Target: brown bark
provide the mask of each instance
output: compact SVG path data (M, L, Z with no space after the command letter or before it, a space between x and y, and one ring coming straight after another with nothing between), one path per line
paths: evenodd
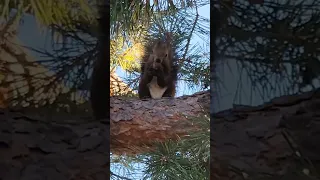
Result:
M184 96L173 99L165 98L158 100L151 100L153 99L146 100L128 99L116 97L111 97L110 102L111 138L110 147L112 153L119 154L135 154L152 149L152 146L155 141L160 142L170 139L176 139L182 136L187 135L190 131L195 130L195 126L188 121L186 117L197 116L204 113L204 109L209 109L210 99L209 91L202 92L189 96Z
M102 122L89 122L88 117L76 117L61 115L52 115L50 123L45 118L31 113L31 111L25 112L16 112L0 109L0 176L3 180L20 179L57 179L61 180L68 179L103 179L107 179L109 172L109 157L107 141L108 134L107 125ZM196 116L201 113L203 104L207 109L210 100L208 91L188 96L182 97L175 99L168 99L143 101L135 99L124 99L113 97L111 99L111 118L112 130L111 134L112 144L112 152L118 152L122 154L137 153L136 147L144 143L147 147L152 148L151 142L157 140L162 141L170 138L174 138L187 134L189 130L193 130L195 127L188 123L183 115L190 116Z
M319 90L297 95L285 96L276 98L265 104L257 107L240 106L236 106L232 109L214 114L211 118L212 125L211 130L211 179L218 180L249 179L283 179L297 179L299 180L308 179L312 176L316 176L319 171L320 149L320 88ZM308 172L310 176L307 176Z
M100 122L88 122L80 117L74 117L73 122L69 119L64 120L60 117L53 118L64 122L65 123L51 122L47 122L43 121L44 118L28 115L24 113L12 112L5 112L0 109L0 176L2 180L29 179L45 179L60 180L81 179L94 180L99 179L104 180L109 177L109 153L106 139L108 135L106 129L106 125Z

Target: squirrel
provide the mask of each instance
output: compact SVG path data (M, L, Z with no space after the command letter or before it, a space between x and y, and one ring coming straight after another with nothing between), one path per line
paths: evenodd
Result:
M177 81L178 69L176 62L175 51L171 43L171 35L167 32L165 41L159 39L155 40L150 40L147 44L145 48L146 50L141 63L141 72L138 91L139 97L141 99L151 98L154 99L159 99L163 97L174 97L176 92L176 85Z

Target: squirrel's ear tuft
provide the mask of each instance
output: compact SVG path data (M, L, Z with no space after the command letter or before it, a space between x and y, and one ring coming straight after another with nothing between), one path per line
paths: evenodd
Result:
M156 40L156 41L153 47L153 52L154 54L157 49L158 48L161 46L161 40L160 39Z
M158 39L155 46L157 47L161 46L162 43L160 39Z

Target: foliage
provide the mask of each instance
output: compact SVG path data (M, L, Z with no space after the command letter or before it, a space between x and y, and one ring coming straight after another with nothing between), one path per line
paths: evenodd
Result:
M154 15L166 16L175 13L179 9L192 8L195 6L195 2L191 0L164 0L160 1L156 0L150 1L151 0L144 1L138 0L134 1L124 0L119 1L111 1L110 8L110 19L111 35L111 39L112 39L120 35L126 37L135 36L139 32L143 31L147 27L148 27ZM197 1L197 6L201 6L209 3L206 1Z
M147 165L145 172L146 174L144 178L161 179L189 179L191 180L204 179L202 180L209 179L210 165L209 166L210 153L210 119L206 116L190 119L195 125L200 127L199 131L191 133L190 136L183 138L178 142L169 141L163 144L159 144L159 147L157 152L146 154L144 161Z
M193 9L181 9L165 16L156 14L152 17L151 22L143 34L139 34L139 44L145 45L150 39L163 38L166 32L171 32L173 35L173 43L176 48L176 55L180 69L179 72L179 79L187 83L191 87L201 87L201 89L206 89L209 84L209 71L210 73L209 64L209 33L209 20L199 16L197 11L198 7L194 7ZM125 69L129 72L127 82L133 89L137 88L140 70L135 66L131 70ZM204 45L196 44L192 44L194 39L198 37L204 41ZM140 62L140 59L144 52L143 47L141 50L140 56L135 59L136 64Z
M136 42L133 38L130 41L132 45L127 45L129 44L125 41L124 37L117 37L116 39L112 39L110 45L110 50L111 62L110 64L111 68L115 68L119 66L123 69L129 71L131 71L135 69L138 69L139 65L137 59L141 57L143 51L143 47L141 43L142 42Z
M16 9L14 10L20 11L24 13L32 14L38 21L40 26L44 27L52 25L52 24L68 26L70 28L74 28L72 21L93 20L94 18L93 14L94 10L90 7L95 5L96 1L78 0L59 1L57 0L44 0L40 1L28 0L5 0L0 2L0 6L1 18L9 19L11 10Z
M314 81L319 75L320 64L316 48L319 43L319 14L319 7L320 1L316 0L308 1L273 1L265 0L263 4L251 4L247 1L235 1L232 5L228 4L224 4L221 8L221 12L224 17L219 39L217 41L218 52L225 59L236 59L238 71L239 84L237 94L241 96L239 92L243 81L242 78L247 75L248 79L252 86L251 91L257 93L263 100L267 100L272 97L295 93L308 90L307 87L314 86ZM230 66L229 61L224 63Z
M18 95L19 96L14 99L17 105L21 104L24 100L38 93L46 94L41 100L42 105L54 103L60 103L59 99L64 101L69 99L73 102L72 94L76 94L82 98L87 99L90 82L90 74L92 70L92 65L97 53L97 24L94 20L96 11L94 6L88 6L97 2L95 1L83 1L75 2L71 0L64 3L57 1L49 1L45 3L33 4L28 1L19 1L21 7L29 7L20 11L35 15L39 23L44 27L50 27L45 31L52 32L53 39L51 51L44 49L35 49L31 47L26 47L43 57L35 61L47 69L43 74L44 78L34 80L27 85L34 91ZM210 38L203 36L209 34L209 21L198 16L197 12L190 12L200 6L209 3L208 1L200 1L196 4L187 1L183 2L175 3L173 8L171 1L167 5L164 1L159 3L159 8L154 3L150 9L150 16L147 22L137 19L130 19L131 27L138 27L137 23L141 23L140 29L129 30L130 25L126 25L122 22L123 26L114 31L119 34L112 34L110 49L111 61L110 68L120 67L130 73L128 84L135 89L137 84L139 69L139 63L145 41L144 38L160 36L166 30L175 32L175 37L181 59L180 64L180 79L186 81L191 86L200 86L207 89L209 80L209 69L208 48L204 48L196 44L190 44L191 39L197 35L208 39ZM55 7L73 7L67 10L63 10L64 14L58 17L46 17L60 10ZM48 14L43 14L41 9L53 3L61 3L47 10ZM122 19L117 15L113 16L111 12L111 24L114 20L118 22ZM29 106L37 106L40 101L28 100ZM8 4L14 8L18 6L18 2ZM30 75L26 74L22 79L25 82ZM140 3L141 8L148 6ZM133 7L138 7L139 3L135 3ZM45 85L44 90L39 87ZM61 90L61 85L66 87ZM8 12L3 8L2 12ZM209 46L208 40L205 46ZM112 12L113 4L111 4L111 10ZM131 32L126 34L120 32ZM115 5L118 6L118 0ZM135 13L130 11L126 13ZM140 16L132 16L138 18Z
M188 118L194 125L199 127L199 131L190 133L190 135L181 138L178 142L169 140L164 143L160 143L156 144L156 151L138 155L133 157L129 156L121 157L112 157L112 163L118 163L117 170L121 169L122 174L131 174L125 177L135 179L137 178L135 172L140 171L144 172L143 179L159 179L163 180L176 179L192 179L196 180L201 179L209 179L210 165L209 161L210 157L210 120L207 115L196 117L190 117ZM146 166L140 167L136 167L140 165L144 164ZM135 163L135 167L131 165ZM115 176L114 179L118 179Z
M138 69L139 63L139 58L141 58L143 51L142 44L144 36L148 35L148 30L154 22L154 18L158 16L162 17L174 14L180 9L185 9L190 7L194 8L195 4L193 1L187 0L183 0L175 1L171 0L155 1L133 1L124 0L120 1L112 1L110 5L110 37L112 41L111 52L112 66L116 66L120 65L123 69L127 71L132 72ZM208 2L204 1L205 3L199 1L199 7L203 4L208 4ZM157 32L158 36L161 32ZM123 52L120 54L117 52Z
M1 17L5 25L0 34L2 38L9 32L12 36L5 36L5 44L10 49L5 49L9 54L17 59L16 65L22 66L24 73L18 74L8 71L8 67L1 67L1 73L7 76L3 82L2 80L2 85L6 87L6 84L22 84L24 85L15 86L10 98L10 102L17 106L23 106L36 107L55 103L55 106L62 106L58 104L68 102L72 104L75 99L86 95L88 93L79 91L87 79L85 75L89 73L88 65L95 56L95 44L92 40L95 36L94 27L90 29L81 23L89 24L92 26L96 26L94 19L96 15L94 11L91 7L94 2L69 0L64 2L55 0L37 1L22 0L20 1L1 1L0 6ZM43 56L43 59L36 60L37 64L31 61L35 61L27 51L21 49L21 44L15 34L19 26L19 22L23 23L23 18L25 14L30 14L34 16L41 28L47 28L46 31L51 32L52 42L52 51L37 49L26 47ZM89 38L84 36L89 33ZM37 71L36 75L32 74ZM13 79L8 76L13 76Z

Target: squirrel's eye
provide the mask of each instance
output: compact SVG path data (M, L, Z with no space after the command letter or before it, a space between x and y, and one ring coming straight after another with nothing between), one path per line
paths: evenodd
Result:
M168 54L165 54L165 56L166 58Z

